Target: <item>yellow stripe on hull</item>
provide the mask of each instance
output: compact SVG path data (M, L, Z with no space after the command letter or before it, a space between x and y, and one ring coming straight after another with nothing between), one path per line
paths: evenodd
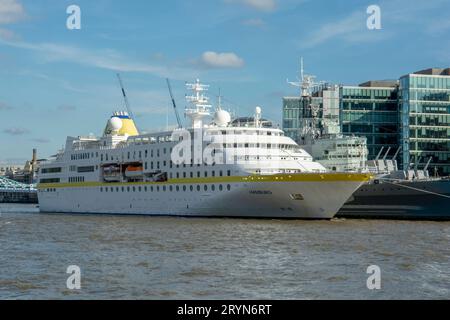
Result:
M62 183L38 184L37 189L55 188L66 188L89 187L114 186L151 185L191 184L206 183L231 183L254 182L333 182L340 181L365 182L372 179L374 175L357 173L303 173L299 174L289 174L267 175L232 176L220 177L190 178L169 179L167 182L120 182L114 183L96 182Z

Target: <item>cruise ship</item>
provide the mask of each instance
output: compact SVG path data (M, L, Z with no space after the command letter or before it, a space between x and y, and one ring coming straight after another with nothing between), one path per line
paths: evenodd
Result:
M140 134L130 112L116 111L108 120L102 136L68 137L64 148L56 156L41 164L38 176L38 196L41 213L85 213L218 217L296 218L307 219L331 219L355 191L373 176L366 173L330 173L297 144L269 121L262 118L262 109L256 106L253 117L234 118L219 104L214 110L207 96L208 86L197 81L186 86L193 93L187 97L188 103L184 114L190 121L188 126L165 132Z

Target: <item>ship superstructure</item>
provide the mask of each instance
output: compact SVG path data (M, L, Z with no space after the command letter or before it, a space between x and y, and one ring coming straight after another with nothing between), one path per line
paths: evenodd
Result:
M315 81L316 76L304 74L303 59L301 59L301 63L300 76L296 82L288 81L288 83L300 89L299 96L295 98L299 104L298 132L294 135L298 144L306 151L311 154L315 161L319 162L330 171L341 172L362 172L367 171L366 163L368 155L367 140L365 137L352 136L346 136L342 134L339 120L339 90L337 86Z
M208 87L197 81L186 86L193 94L186 97L189 103L184 114L192 121L186 129L181 128L171 131L140 135L130 114L121 111L115 112L109 120L102 136L68 137L64 150L60 151L54 159L42 164L39 173L39 200L41 212L132 214L198 216L270 217L275 218L331 218L357 188L370 178L369 174L330 173L292 140L262 116L262 108L256 107L254 116L232 119L229 113L219 105L213 113L206 94Z

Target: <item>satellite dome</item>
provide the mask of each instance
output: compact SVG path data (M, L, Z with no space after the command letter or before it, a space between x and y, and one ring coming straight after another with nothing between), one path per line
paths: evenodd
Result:
M217 110L215 113L214 117L214 121L217 125L222 126L226 126L231 120L231 118L230 113L224 110Z
M257 106L255 109L255 113L259 115L263 112L262 111L261 107Z
M119 131L122 127L122 121L119 117L113 116L109 121L109 126L112 132L115 132Z

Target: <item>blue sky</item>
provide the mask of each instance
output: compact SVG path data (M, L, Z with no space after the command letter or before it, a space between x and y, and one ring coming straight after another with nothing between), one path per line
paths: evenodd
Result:
M281 119L281 96L296 94L296 90L286 84L286 78L294 79L298 72L300 55L305 58L305 71L316 75L318 79L334 83L357 84L370 79L395 79L404 74L428 67L450 67L450 3L446 0L323 1L317 0L176 0L157 1L137 0L128 1L110 0L0 0L0 163L20 163L30 157L32 147L38 148L40 157L47 157L63 146L67 135L100 134L112 111L124 108L115 73L121 72L139 127L144 130L165 129L169 99L164 77L171 78L179 108L184 108L185 81L191 81L198 77L211 85L210 97L214 105L220 88L226 107L241 115L251 115L256 105L262 106L264 115L278 123ZM81 30L67 30L66 25L66 8L73 3L81 8ZM377 4L381 10L382 30L369 30L366 26L367 6ZM175 117L169 108L169 125L175 124Z

